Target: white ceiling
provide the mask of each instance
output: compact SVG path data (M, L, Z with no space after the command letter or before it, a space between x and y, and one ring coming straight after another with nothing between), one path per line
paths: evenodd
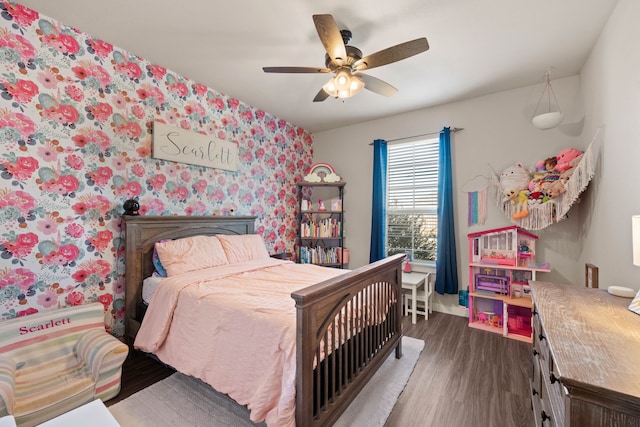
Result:
M108 1L74 0L17 0L22 4L98 38L308 130L316 132L427 107L543 82L545 70L550 67L552 79L575 75L579 72L618 0L390 0L317 1L311 0L234 0L222 2L209 0L112 0ZM428 52L365 72L398 87L398 94L385 97L366 90L352 98L343 101L330 98L320 103L311 102L330 74L265 74L262 66L297 66L324 67L324 50L315 30L312 14L332 14L340 29L349 29L354 34L350 44L359 48L366 55L405 41L426 37L430 45Z

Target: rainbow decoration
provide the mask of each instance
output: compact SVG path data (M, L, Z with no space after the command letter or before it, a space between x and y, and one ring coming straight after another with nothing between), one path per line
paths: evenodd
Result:
M341 177L336 174L334 168L330 164L326 163L316 163L310 167L307 173L303 178L305 182L326 183L335 183L341 181Z

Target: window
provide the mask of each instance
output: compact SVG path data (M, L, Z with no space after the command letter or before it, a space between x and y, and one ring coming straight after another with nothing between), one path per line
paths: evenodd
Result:
M437 230L438 222L437 214L438 180L438 156L439 138L392 144L388 144L387 193L387 255L406 253L414 260L436 261Z

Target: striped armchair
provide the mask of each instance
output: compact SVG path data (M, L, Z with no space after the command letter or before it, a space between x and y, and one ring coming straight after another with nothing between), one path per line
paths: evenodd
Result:
M103 305L98 302L79 306L41 312L26 316L0 322L0 416L13 415L18 426L33 426L95 399L107 400L119 394L122 365L128 353L128 347L105 331Z

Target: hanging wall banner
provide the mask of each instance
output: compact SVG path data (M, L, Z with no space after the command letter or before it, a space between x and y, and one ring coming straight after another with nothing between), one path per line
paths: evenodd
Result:
M152 150L152 156L155 158L232 171L237 171L238 150L236 144L210 136L170 126L160 122L154 122Z

